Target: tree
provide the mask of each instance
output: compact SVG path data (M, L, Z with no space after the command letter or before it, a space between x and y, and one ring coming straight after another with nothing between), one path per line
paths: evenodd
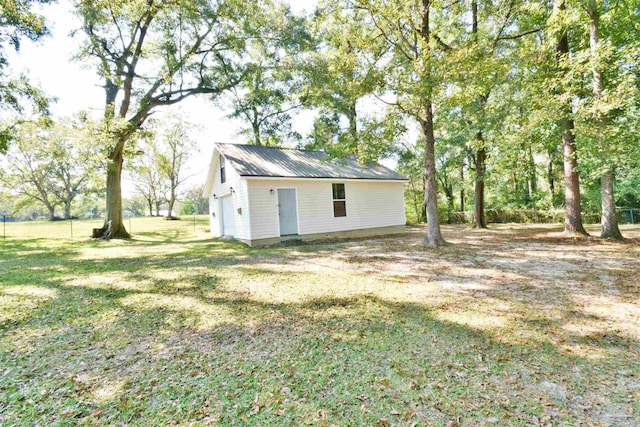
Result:
M288 140L298 140L301 136L292 129L291 114L302 106L297 69L299 62L298 57L310 49L310 38L304 18L296 17L291 14L288 6L278 4L275 9L262 16L256 24L262 27L263 36L247 42L247 66L250 71L240 84L229 89L231 112L228 117L242 119L243 125L239 133L246 137L248 143L256 145L277 146Z
M128 238L122 217L121 179L125 149L129 140L145 123L151 114L160 107L174 105L191 96L206 95L214 98L239 83L247 73L241 62L246 40L259 36L260 27L253 25L253 20L270 6L264 2L232 0L213 2L206 0L135 0L131 1L97 0L77 0L76 12L83 20L84 45L77 57L82 60L93 59L97 73L104 81L105 100L104 119L104 133L107 137L102 145L107 159L106 219L102 229L95 235L107 238Z
M184 170L187 161L197 150L196 142L189 138L189 125L183 120L177 117L164 132L162 145L164 150L159 153L157 165L161 175L168 184L169 197L167 199L169 203L167 217L171 217L178 194L178 189L185 181L188 177L184 177Z
M601 13L600 8L596 0L587 0L585 7L589 20L589 44L591 56L591 62L593 97L596 108L594 116L594 123L597 129L597 144L603 152L606 152L605 141L608 123L605 111L611 107L604 105L600 105L605 94L602 57L600 18ZM619 229L615 206L614 183L614 171L611 163L606 161L601 176L602 200L601 231L601 237L616 239L622 239L622 235Z
M23 123L16 134L17 139L16 143L12 144L6 154L4 166L0 172L0 179L4 185L20 197L16 202L16 208L19 209L31 203L38 202L46 207L50 220L55 220L55 209L61 202L56 198L52 187L54 178L52 163L49 154L46 149L46 135L36 123Z
M128 198L123 200L123 205L125 210L129 211L134 216L145 216L146 200L140 196Z
M48 210L51 221L55 218L55 210L57 206L64 206L64 218L71 218L71 204L78 195L94 192L101 186L95 183L95 176L100 164L89 145L86 131L82 123L67 120L68 124L33 123L29 122L21 124L18 129L15 143L10 146L5 159L7 165L0 176L3 183L22 197L19 206L35 202L41 202Z
M188 213L191 214L195 214L199 215L208 214L209 210L209 202L207 197L203 196L203 186L197 186L186 190L183 196L184 203L191 205L193 210Z
M314 149L321 149L338 158L354 155L364 162L376 161L388 154L399 134L406 130L398 115L375 99L375 93L385 85L380 63L388 50L384 41L376 37L376 29L369 24L367 13L357 8L346 8L336 7L335 2L325 1L316 11L312 25L316 47L315 52L306 57L302 68L305 80L304 93L305 105L318 110L308 147ZM376 104L382 104L379 109L374 108Z
M560 118L558 122L562 138L565 191L565 225L564 230L565 234L573 235L577 234L588 235L583 225L582 220L581 200L578 167L574 119L571 104L571 100L564 92L560 94L564 102L560 109ZM566 4L564 0L555 0L553 18L560 21L550 28L557 28L554 37L556 45L557 68L561 78L565 77L569 72L569 57L570 51L569 47L568 26L562 22L566 9Z
M138 150L134 156L132 156L129 168L134 187L137 192L145 201L148 207L149 216L154 216L154 208L157 216L159 216L160 205L166 201L167 183L159 167L161 154L161 148L157 146L153 139L156 138L155 132L147 132L143 135L139 135L138 142Z
M101 159L94 150L90 143L92 126L86 119L79 122L69 121L65 125L57 124L52 127L48 135L48 141L50 145L48 150L53 160L51 164L53 179L51 190L64 208L64 219L70 219L72 215L71 210L72 203L78 196L98 193L103 187L103 181L98 175L102 167Z
M372 1L356 1L356 8L366 11L368 16L368 23L374 31L374 39L381 39L385 41L385 51L389 53L383 72L386 78L385 90L395 94L396 99L391 103L401 112L416 121L420 128L424 150L425 201L427 222L427 233L424 240L425 245L436 246L445 244L440 229L436 183L434 111L434 101L444 88L435 58L439 56L435 43L439 38L432 28L432 9L434 5L431 0L424 0L408 2L370 0Z
M26 76L12 77L7 73L8 61L5 51L8 44L18 52L23 38L35 41L48 34L44 18L31 10L34 4L47 4L53 0L5 0L0 3L0 62L0 111L14 111L22 114L24 110L23 100L27 99L36 107L37 111L43 113L47 112L48 100L40 90L30 84ZM5 152L15 130L15 123L0 127L0 153Z

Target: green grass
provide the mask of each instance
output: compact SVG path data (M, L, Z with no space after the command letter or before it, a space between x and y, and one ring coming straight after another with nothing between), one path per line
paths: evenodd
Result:
M77 239L84 240L92 235L92 229L102 227L104 220L95 219L93 220L39 221L25 222L14 222L0 223L0 238L13 239L37 238L50 239ZM187 216L177 221L167 220L163 217L135 217L124 220L125 227L133 236L144 237L156 240L170 240L203 235L209 227L209 219L207 215Z
M227 425L296 426L301 425L444 426L456 421L463 425L562 425L627 426L640 424L640 238L640 227L627 227L622 231L633 239L622 244L592 239L563 239L553 226L497 226L485 232L445 226L444 236L454 244L436 251L421 248L422 229L417 228L400 238L261 249L206 238L206 218L201 218L195 234L170 221L146 221L151 230L133 224L134 239L123 241L94 241L87 239L10 239L0 243L0 425Z

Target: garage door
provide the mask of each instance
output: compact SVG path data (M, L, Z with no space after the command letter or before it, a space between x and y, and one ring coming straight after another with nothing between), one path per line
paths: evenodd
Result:
M231 195L220 199L221 203L222 221L222 236L235 236L234 217L234 213L232 199Z

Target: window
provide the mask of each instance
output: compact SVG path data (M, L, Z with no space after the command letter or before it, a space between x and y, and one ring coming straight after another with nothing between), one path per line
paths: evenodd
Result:
M225 183L226 182L225 165L225 161L223 156L220 156L220 181L221 183Z
M332 184L333 200L333 205L334 217L346 217L346 205L345 188L345 184L337 184Z

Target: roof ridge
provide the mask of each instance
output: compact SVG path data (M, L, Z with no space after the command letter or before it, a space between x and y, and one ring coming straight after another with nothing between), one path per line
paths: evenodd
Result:
M297 151L312 152L316 153L329 154L325 151L319 150L301 149L285 147L277 147L260 145L250 144L239 144L233 143L215 142L216 145L228 145L235 146L250 147L254 147L262 149L269 149L286 150Z

